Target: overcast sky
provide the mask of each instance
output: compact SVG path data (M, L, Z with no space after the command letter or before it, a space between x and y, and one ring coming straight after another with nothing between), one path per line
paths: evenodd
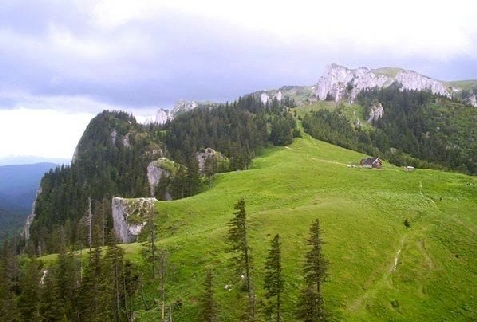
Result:
M477 79L477 1L456 0L442 3L416 0L376 1L203 1L37 0L0 0L0 157L20 154L70 158L75 146L91 117L104 109L119 109L134 112L143 118L159 108L169 108L179 99L226 101L256 90L273 89L285 85L311 85L317 82L326 67L333 62L353 68L364 66L372 67L397 66L414 70L431 77L443 80Z

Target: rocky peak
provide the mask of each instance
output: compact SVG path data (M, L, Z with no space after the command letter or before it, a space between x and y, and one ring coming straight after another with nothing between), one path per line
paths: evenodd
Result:
M159 109L156 114L155 122L159 124L164 124L168 121L172 120L173 118L173 114L171 110L161 109Z
M414 71L410 71L404 70L397 74L395 78L396 81L402 84L404 89L421 91L424 90L430 90L434 94L438 94L443 96L447 96L450 94L447 90L445 85L441 82L420 74Z
M183 99L179 99L175 104L173 109L172 110L166 109L159 109L156 114L155 122L159 124L163 124L167 122L174 119L174 117L181 113L197 108L200 105L195 101L188 101Z
M372 70L366 67L362 67L355 69L351 69L335 64L328 66L323 76L321 76L315 88L315 94L318 99L323 100L332 97L336 102L347 98L351 103L355 99L357 94L363 90L376 87L380 88L388 86L395 82L402 84L402 89L417 90L430 90L432 93L442 95L449 95L443 83L425 76L413 71L399 70L395 76L381 72L385 69L376 70Z

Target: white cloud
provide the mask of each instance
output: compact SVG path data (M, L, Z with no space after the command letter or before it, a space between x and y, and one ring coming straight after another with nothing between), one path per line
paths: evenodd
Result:
M0 151L0 158L16 155L33 155L42 157L59 158L71 158L74 152L76 146L87 125L93 116L87 113L71 113L54 110L36 110L21 108L10 110L0 110L0 146L2 147Z

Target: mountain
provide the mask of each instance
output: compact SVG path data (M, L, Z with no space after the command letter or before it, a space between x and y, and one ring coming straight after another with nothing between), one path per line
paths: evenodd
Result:
M1 158L0 159L0 166L7 165L21 165L41 163L52 163L60 165L63 164L68 164L72 161L70 159L60 158L52 158L33 156L29 156L26 155L22 156L12 156Z
M40 181L44 174L58 165L46 162L44 163L18 165L8 165L0 166L0 218L3 222L0 226L0 234L9 231L17 230L21 227L25 220L27 215L32 211L32 204L35 198L37 189L40 187Z
M361 91L373 88L382 88L387 87L394 83L399 83L402 89L421 91L429 91L434 94L449 97L449 98L463 91L474 88L476 92L471 92L464 99L473 106L477 106L475 95L477 92L477 87L468 86L467 84L458 82L450 83L442 82L428 77L413 71L406 70L399 68L384 68L372 69L365 67L361 67L356 69L352 69L336 64L331 64L327 68L324 74L320 78L316 85L315 94L317 98L322 100L329 99L333 99L337 101L344 99L348 99L351 103ZM452 87L451 84L456 85L467 85L465 89L456 86Z
M106 219L94 223L98 234L105 236L113 226L110 207L105 207L113 197L119 196L124 198L151 197L161 200L179 199L192 196L206 189L215 173L245 169L249 167L254 156L270 144L282 145L291 143L294 135L299 133L294 120L286 111L285 100L265 106L256 97L248 96L231 103L191 106L185 103L180 105L173 120L162 125L152 123L145 125L137 123L133 116L120 111L104 111L91 120L77 146L71 165L61 166L42 178L41 192L37 198L35 212L26 225L30 237L31 251L54 252L59 250L58 236L66 231L65 240L67 244L86 244L86 237L76 232L84 229L90 201L92 211ZM202 159L205 169L201 170L199 160L205 150L218 152Z

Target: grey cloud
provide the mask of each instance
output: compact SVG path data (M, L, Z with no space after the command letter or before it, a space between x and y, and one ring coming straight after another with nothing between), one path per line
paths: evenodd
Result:
M14 90L23 91L32 95L87 97L112 106L142 108L171 106L178 98L205 100L209 99L221 101L232 100L241 95L257 90L275 88L285 85L311 85L317 81L325 65L335 62L353 67L360 66L378 67L391 65L414 69L438 78L445 79L449 77L474 78L477 73L475 61L467 59L440 64L417 57L400 58L389 53L379 56L363 54L344 45L331 48L312 43L283 43L271 36L238 29L223 22L209 21L166 11L157 20L133 21L112 30L96 28L82 11L67 2L41 1L40 5L32 6L28 3L11 1L0 15L0 90ZM51 25L57 26L73 35L72 48L77 45L86 50L91 45L92 54L87 55L55 46L48 34ZM0 95L0 108L10 107L12 102Z

